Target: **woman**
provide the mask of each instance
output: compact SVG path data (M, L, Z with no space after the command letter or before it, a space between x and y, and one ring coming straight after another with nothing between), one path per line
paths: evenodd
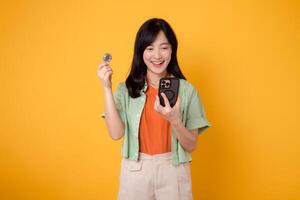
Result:
M146 21L140 28L136 36L133 60L130 73L125 81L118 85L113 96L111 82L112 70L108 63L99 64L98 75L104 88L105 104L105 114L103 114L110 135L115 141L124 137L122 149L122 162L118 200L164 200L168 199L177 200L188 200L193 199L192 193L190 169L191 153L196 148L197 136L209 127L201 101L196 89L186 80L179 67L177 60L177 40L175 34L170 26L165 20L154 18ZM177 77L180 81L179 94L175 106L170 107L168 100L164 93L160 93L164 99L165 106L160 105L158 95L158 85L161 77Z

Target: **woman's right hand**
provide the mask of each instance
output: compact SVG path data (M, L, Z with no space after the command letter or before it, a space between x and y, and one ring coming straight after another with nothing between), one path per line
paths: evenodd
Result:
M108 63L103 63L98 66L97 75L100 80L101 80L103 87L110 88L112 87L112 83L111 78L113 73L112 69L109 65Z

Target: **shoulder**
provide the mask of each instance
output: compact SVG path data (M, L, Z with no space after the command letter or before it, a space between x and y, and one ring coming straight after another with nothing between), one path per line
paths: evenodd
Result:
M197 92L196 88L189 82L188 81L184 79L180 79L180 88L184 91L190 93Z
M121 82L117 84L116 89L121 90L126 90L127 89L126 86L125 82Z
M121 95L125 95L127 92L127 88L125 82L121 82L117 84L115 91L115 93Z

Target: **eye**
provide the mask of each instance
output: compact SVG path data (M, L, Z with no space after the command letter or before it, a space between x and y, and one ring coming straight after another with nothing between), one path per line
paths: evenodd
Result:
M169 47L168 46L164 46L164 47L161 48L165 50L169 49Z
M147 49L146 47L146 50L151 51L154 49L152 47L148 47Z

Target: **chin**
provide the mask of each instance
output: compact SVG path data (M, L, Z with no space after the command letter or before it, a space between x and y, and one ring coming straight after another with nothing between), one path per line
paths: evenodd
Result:
M153 73L160 75L166 71L166 68L158 69L149 68L151 69L149 70Z

